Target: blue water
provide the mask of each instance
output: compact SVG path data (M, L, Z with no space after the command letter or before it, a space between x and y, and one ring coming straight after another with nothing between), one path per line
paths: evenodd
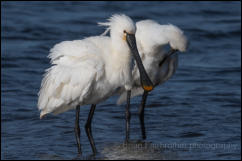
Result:
M132 158L141 159L241 159L241 46L241 2L1 2L1 72L1 126L1 159L121 159L128 159ZM99 155L92 157L92 151L85 133L84 126L89 110L88 106L81 107L80 122L83 157L76 158L77 151L74 133L74 127L75 111L69 111L57 116L50 115L43 120L39 120L39 112L37 108L37 95L44 72L50 65L47 57L49 50L55 44L65 40L81 39L85 37L103 33L104 28L97 26L96 22L103 22L114 13L124 13L128 15L135 21L146 19L153 19L162 24L170 23L176 25L182 29L190 42L188 52L179 54L179 64L177 72L169 81L153 90L148 98L145 114L145 122L147 134L147 140L140 142L141 136L138 114L138 108L141 97L133 98L131 104L131 137L132 143L127 147L123 145L125 134L125 106L115 106L117 97L111 98L97 106L92 125L93 135Z

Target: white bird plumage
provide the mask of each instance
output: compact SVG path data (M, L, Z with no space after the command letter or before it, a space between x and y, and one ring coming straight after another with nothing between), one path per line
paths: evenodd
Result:
M165 45L169 44L171 48L177 50L181 52L185 52L187 47L187 39L181 30L177 27L171 24L166 25L162 25L152 20L143 20L136 23L137 30L135 35L136 39L137 47L144 66L147 73L152 82L156 86L165 82L174 74L177 68L178 62L178 55L176 54L169 57L161 64L160 63L166 56ZM141 86L139 77L139 73L137 69L137 65L135 65L132 74L133 81L132 84L132 88L131 97L134 97L143 94L144 91ZM126 101L127 97L127 93L122 89L117 93L121 94L116 104L120 104Z
M41 87L39 92L38 109L41 111L40 118L49 113L59 114L68 110L76 108L76 114L75 131L78 149L78 153L81 154L80 141L79 114L79 106L92 104L91 108L85 128L94 154L97 153L91 132L91 122L94 111L97 104L113 95L118 93L121 95L118 101L120 103L127 99L126 114L126 142L129 138L129 125L130 121L129 102L130 95L132 92L132 97L141 94L145 91L146 94L153 89L153 84L157 85L162 83L169 79L175 72L178 60L177 55L171 57L167 57L163 49L166 44L170 45L172 49L184 52L187 46L187 41L182 31L177 27L173 25L161 25L154 21L150 20L141 21L134 24L132 20L126 15L119 15L115 14L107 22L98 24L107 27L106 31L100 36L93 36L81 40L65 41L55 45L50 51L49 57L51 61L52 66L47 70L41 83ZM136 63L132 71L132 55L136 61ZM110 31L110 37L105 35ZM137 42L138 51L135 42ZM141 130L144 131L144 125ZM140 57L142 58L143 64L142 63Z
M131 53L126 41L123 40L123 30L125 30L129 33L135 34L136 30L135 24L133 22L128 16L122 15L113 15L108 21L107 23L100 23L100 25L106 25L110 30L110 37L106 36L95 36L83 39L84 40L65 41L55 45L50 51L49 57L51 60L52 66L47 70L43 80L42 80L40 92L39 91L38 107L41 112L40 118L49 113L58 114L74 108L78 105L96 104L106 99L112 95L118 87L124 86L127 89L131 89Z

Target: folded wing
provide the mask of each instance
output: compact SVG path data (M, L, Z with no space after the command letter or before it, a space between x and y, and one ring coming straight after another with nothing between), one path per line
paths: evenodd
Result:
M100 79L104 71L102 58L96 53L101 51L98 51L96 46L88 41L82 40L76 40L74 41L65 41L60 43L56 45L52 48L48 57L51 59L52 66L48 69L47 69L41 84L41 88L39 94L38 107L41 112L41 117L48 113L52 112L55 114L61 113L69 109L74 108L81 103L83 99L87 96L93 87L92 84Z

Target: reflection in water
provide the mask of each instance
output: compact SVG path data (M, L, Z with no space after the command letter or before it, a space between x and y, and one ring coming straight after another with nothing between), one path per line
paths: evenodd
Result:
M178 153L168 148L162 147L161 144L155 144L151 142L147 142L139 140L135 141L134 140L127 143L113 143L107 144L101 149L99 151L96 155L90 154L86 155L84 152L82 155L77 154L74 158L70 158L68 159L77 160L134 160L166 160L170 160L179 159L177 154ZM42 159L47 160L45 159L58 160L67 159L65 155L63 159L63 157L56 154L56 155L45 154L41 154L38 159Z
M43 160L60 160L65 159L55 154L39 154L38 157L38 159Z
M163 148L160 146L155 145L157 144L153 144L150 142L146 142L138 140L139 141L131 141L128 143L117 143L104 147L104 148L101 153L102 156L103 154L104 159L111 160L118 160L125 159L132 160L130 159L141 160L161 160L174 159L178 159L177 155L176 153Z
M93 155L95 154L84 155L86 154L80 155L81 154L76 154L72 156L64 156L56 154L52 155L54 154L40 154L39 156L38 154L38 159L43 160L96 160L104 158L99 155L101 154Z

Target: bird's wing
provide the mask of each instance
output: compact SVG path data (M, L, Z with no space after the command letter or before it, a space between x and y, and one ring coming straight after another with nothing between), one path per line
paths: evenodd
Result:
M104 72L103 63L102 58L98 55L98 51L94 45L88 42L79 40L77 41L66 41L56 45L52 48L49 56L51 60L53 66L46 70L46 73L43 80L42 79L41 88L39 94L38 107L41 112L41 116L51 112L58 114L57 113L63 112L78 105L86 95L90 92L92 87L92 83L99 80L102 76Z
M99 51L96 46L87 39L82 39L84 40L65 41L62 42L57 44L51 49L50 50L50 54L47 56L51 59L51 63L54 64L58 64L61 57L75 58L79 59L83 59L87 57L89 57L93 55L96 55ZM65 64L66 66L66 62L64 62Z

